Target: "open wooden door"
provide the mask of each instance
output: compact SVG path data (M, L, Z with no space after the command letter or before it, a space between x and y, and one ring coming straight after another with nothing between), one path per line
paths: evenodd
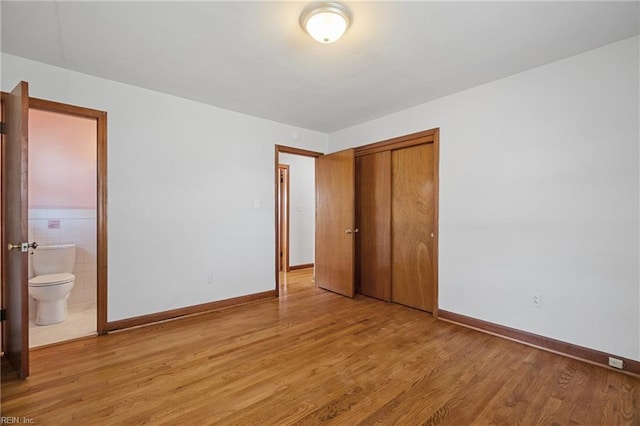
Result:
M278 196L279 207L278 211L279 227L279 234L278 238L279 246L279 270L282 272L289 272L290 269L289 240L290 202L289 197L290 188L289 183L289 166L281 163L278 167L279 173Z
M6 311L5 342L6 340L5 357L23 379L29 375L28 301L28 247L23 244L27 242L28 234L27 218L28 196L27 166L28 162L28 110L29 106L28 83L20 82L12 92L3 96L3 109L4 117L2 150L2 202L3 214L2 245L0 249L2 253L4 302Z
M353 148L327 155L318 157L316 168L316 249L315 277L317 285L321 288L335 292L348 297L354 297L354 275L355 230L355 156Z

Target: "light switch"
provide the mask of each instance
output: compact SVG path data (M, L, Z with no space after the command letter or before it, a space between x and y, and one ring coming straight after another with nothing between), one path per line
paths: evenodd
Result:
M254 207L255 209L259 209L261 206L261 200L258 198L254 200Z

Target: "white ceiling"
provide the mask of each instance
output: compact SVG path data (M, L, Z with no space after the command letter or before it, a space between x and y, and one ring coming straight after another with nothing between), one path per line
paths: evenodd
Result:
M329 133L465 89L632 36L640 33L640 2L374 2L344 1L354 16L352 26L340 41L325 46L314 41L299 27L299 15L308 2L235 1L225 2L99 2L55 1L40 2L1 1L1 47L3 52L78 71L325 133Z

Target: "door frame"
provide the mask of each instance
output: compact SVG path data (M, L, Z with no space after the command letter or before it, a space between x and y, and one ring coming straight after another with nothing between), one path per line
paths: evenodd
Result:
M97 311L96 326L98 335L103 335L107 333L107 292L108 265L107 258L108 254L107 237L107 112L48 100L29 97L29 109L34 109L96 120L96 141L97 145L96 156L96 177L97 203L96 207L97 217L96 229L97 243Z
M279 255L280 251L279 242L280 229L279 210L279 195L280 167L279 154L284 153L309 157L316 159L325 154L319 152L276 144L275 149L274 174L274 186L275 222L275 248L274 252L275 258L275 288L276 298L281 294L279 290L280 286Z

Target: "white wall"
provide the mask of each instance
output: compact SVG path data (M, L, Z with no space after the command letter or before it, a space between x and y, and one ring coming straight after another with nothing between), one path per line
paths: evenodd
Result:
M298 133L297 147L324 152L327 147L327 135L269 121L171 96L2 54L2 90L11 90L20 79L29 82L31 96L108 111L108 224L109 246L108 320L111 321L274 289L274 209L273 160L275 144L292 145L292 132ZM214 284L205 284L210 273ZM260 208L254 208L255 200L260 200Z
M639 37L635 37L456 94L329 135L329 152L436 127L440 128L439 308L633 359L640 360L639 222L639 147L640 143L639 72ZM532 307L532 294L541 294L541 308Z
M290 221L289 225L290 233L289 244L290 242L289 265L293 266L314 263L315 257L315 158L281 153L279 157L279 163L289 165L290 195Z

